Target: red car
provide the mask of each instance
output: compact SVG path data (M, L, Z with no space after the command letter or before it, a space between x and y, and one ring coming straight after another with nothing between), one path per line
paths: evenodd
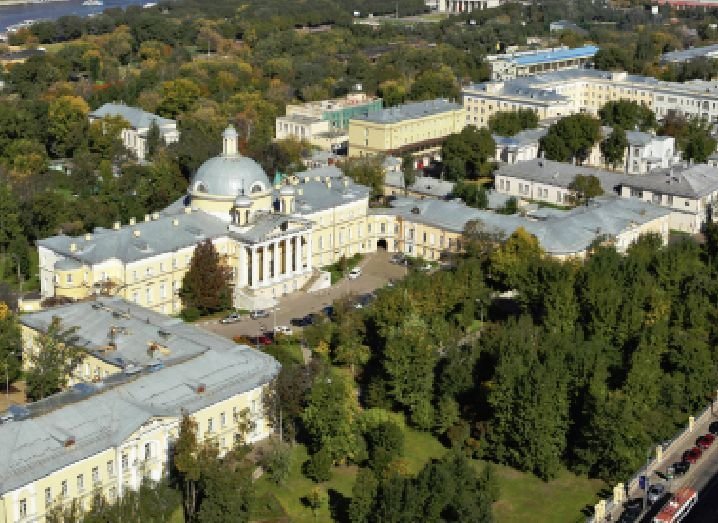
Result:
M273 341L268 336L262 335L261 336L255 337L253 339L254 344L259 345L272 345Z
M683 461L687 461L692 464L695 464L702 455L702 451L699 447L694 447L684 452L683 457Z
M704 435L697 439L696 444L698 447L704 450L708 449L712 445L716 438L715 434L709 434Z

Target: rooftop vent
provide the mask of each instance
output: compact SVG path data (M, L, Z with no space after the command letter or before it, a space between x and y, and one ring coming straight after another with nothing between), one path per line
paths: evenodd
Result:
M113 224L113 230L119 230L121 226L121 223L119 221L115 221Z
M141 235L141 231L137 229L136 228L133 232L134 237L140 237Z
M176 227L177 226L179 225L179 220L176 218L175 217L172 221L172 225Z
M196 392L197 394L201 394L206 392L206 384L204 383L200 383L196 388Z
M65 439L64 443L64 446L65 448L74 446L76 442L76 440L75 436L69 436Z
M77 251L77 244L75 243L71 243L70 246L70 252L74 252L73 253Z
M152 220L158 220L160 216L160 214L159 212L155 212L153 213L152 214Z
M145 214L144 220L145 222L149 222L151 219L151 215L149 214Z
M90 233L86 233L84 236L85 241L91 241L92 239L92 234Z
M129 225L134 226L136 223L136 218L134 217L130 217L129 221Z
M184 210L185 214L191 214L192 210L190 206L186 206Z

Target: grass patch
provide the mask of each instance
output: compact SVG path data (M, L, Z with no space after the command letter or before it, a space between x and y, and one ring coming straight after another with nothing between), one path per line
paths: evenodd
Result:
M344 255L336 262L323 268L323 270L330 272L332 286L343 277L352 269L360 263L362 257L361 253L357 253L348 259Z

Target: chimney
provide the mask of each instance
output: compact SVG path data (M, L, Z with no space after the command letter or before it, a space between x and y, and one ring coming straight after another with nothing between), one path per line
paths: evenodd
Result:
M64 447L66 448L74 446L76 442L76 437L71 435L66 438L64 442Z
M694 160L695 159L691 158L689 160L689 166L693 166L694 164Z
M132 226L134 226L136 223L136 218L134 217L130 217L129 221L129 225Z
M145 214L144 220L145 222L149 222L151 219L151 215L149 214Z
M92 239L92 234L90 233L86 233L84 236L85 241L91 241Z
M134 237L140 237L141 233L141 231L137 229L136 228L133 232Z
M200 383L196 388L196 393L201 394L205 392L206 390L206 384L204 383Z
M113 224L113 230L119 230L121 226L120 222L119 221L115 221Z
M343 183L343 187L348 187L349 183L349 179L346 177L344 177L342 181Z
M303 195L303 189L302 187L298 187L297 190L297 195Z
M160 216L159 212L156 212L152 213L152 220L158 220Z
M172 225L176 227L179 225L179 220L176 218L175 217L172 221Z
M70 244L70 252L74 252L73 253L77 251L77 244L73 242L73 243Z
M325 176L325 183L327 187L327 188L331 188L331 179L328 175L326 178Z
M192 210L193 209L189 206L186 206L184 209L185 214L191 214Z

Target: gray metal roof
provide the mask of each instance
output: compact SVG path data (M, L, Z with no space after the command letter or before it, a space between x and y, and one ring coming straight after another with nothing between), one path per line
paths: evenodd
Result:
M541 138L548 133L548 128L542 128L527 129L519 132L513 136L509 136L493 135L494 140L497 145L508 147L521 147L538 144Z
M679 165L669 168L658 168L645 175L629 175L607 171L598 168L578 166L542 159L537 159L509 165L501 165L494 175L499 176L508 176L567 188L577 174L597 176L605 193L614 193L622 186L652 191L658 193L696 199L709 195L718 190L718 168L705 164L687 165Z
M189 214L183 212L176 214L161 214L157 220L141 221L133 225L124 225L118 230L96 228L88 241L84 236L71 237L66 235L55 236L37 241L38 245L52 250L65 257L82 263L93 264L112 259L117 259L125 263L144 259L161 253L165 253L192 246L207 238L212 239L227 234L227 223L211 215L201 211L194 211ZM73 244L77 247L74 253L71 248ZM135 236L135 231L139 231L139 236Z
M678 63L687 62L700 57L713 58L718 54L718 44L711 45L667 52L662 55L660 59L661 63Z
M424 176L417 176L414 183L409 187L409 191L434 197L441 198L446 198L452 193L455 185L453 182ZM402 189L404 189L404 180L402 172L396 172L392 171L385 174L385 185Z
M450 101L446 99L436 99L426 101L409 103L397 106L387 108L365 115L356 116L351 118L353 120L361 120L376 123L395 123L407 120L418 119L430 115L462 109L462 105Z
M300 179L307 177L311 178L320 177L323 181L326 177L335 178L344 178L344 172L340 168L335 165L329 165L327 166L314 168L299 172L294 174Z
M297 185L298 192L296 196L295 209L295 213L301 215L308 215L320 211L368 198L371 190L367 187L353 182L350 178L346 177L341 180L332 180L331 187L328 187L324 181L319 182L314 180ZM345 179L347 183L346 188L344 184ZM301 178L301 173L297 173ZM302 194L298 194L300 190Z
M90 117L99 118L103 118L107 116L120 116L126 120L134 128L138 129L149 128L153 119L160 128L169 125L176 125L176 121L171 119L165 118L145 111L139 108L116 103L107 103L90 113Z
M191 190L195 192L228 197L235 197L242 192L250 194L254 186L260 187L259 191L267 191L271 186L269 179L263 168L251 158L237 154L225 154L208 159L202 164L193 176L190 185Z
M625 199L609 196L595 199L589 206L582 206L540 219L516 215L504 215L471 208L459 201L425 200L418 200L403 198L395 200L390 209L373 209L371 213L379 215L385 214L402 216L406 220L431 225L455 232L462 232L469 221L478 220L483 224L486 230L496 232L508 236L520 227L536 237L545 251L552 255L575 255L583 252L598 238L605 235L614 236L627 229L670 214L670 209L662 208L639 200Z
M109 378L104 386L84 385L82 395L73 390L52 397L50 411L40 402L26 406L30 415L27 419L0 424L0 471L0 494L10 491L76 462L118 445L150 419L159 416L179 416L183 409L191 413L270 382L278 373L279 365L272 357L244 346L238 346L191 326L185 326L200 346L201 352L189 360L166 367L154 373L142 373L132 376L119 375L119 384ZM75 437L75 444L66 447L65 442L69 436ZM205 392L197 393L198 384L205 384Z
M145 365L159 361L170 362L197 354L207 349L210 344L215 347L229 348L233 345L230 341L207 333L200 342L197 337L196 329L176 319L147 309L118 298L99 298L95 301L88 301L75 303L24 315L20 319L22 324L41 332L46 332L55 317L62 322L63 328L76 327L77 345L102 360L122 368L128 364ZM162 345L164 351L148 351L152 344ZM115 349L109 349L110 343L114 343Z

